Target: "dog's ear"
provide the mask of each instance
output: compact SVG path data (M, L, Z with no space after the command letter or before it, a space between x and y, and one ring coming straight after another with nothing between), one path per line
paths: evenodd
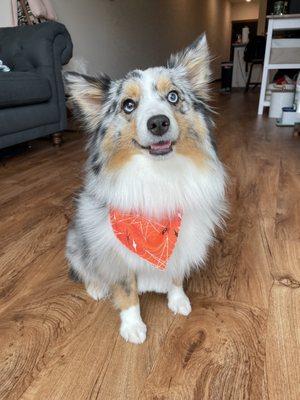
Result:
M191 86L196 96L207 100L209 92L208 84L211 80L210 60L211 60L209 49L207 44L206 35L202 34L199 38L194 41L190 46L178 53L170 57L168 64L168 68L177 68L183 70L187 79L191 82Z
M108 76L104 75L93 77L75 72L66 72L64 75L64 81L66 92L70 97L70 101L74 111L74 116L81 120L89 131L94 131L99 125L101 118L101 107L103 104L107 95L111 82L110 78Z

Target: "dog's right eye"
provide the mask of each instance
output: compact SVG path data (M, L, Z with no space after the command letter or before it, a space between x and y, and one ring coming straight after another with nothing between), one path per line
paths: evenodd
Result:
M134 100L130 99L126 99L123 103L122 107L125 113L130 114L136 107L136 102Z

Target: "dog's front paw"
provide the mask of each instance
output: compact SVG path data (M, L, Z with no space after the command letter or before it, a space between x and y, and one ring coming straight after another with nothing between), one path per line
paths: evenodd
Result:
M146 336L147 328L143 321L139 321L128 324L129 323L122 323L120 329L120 333L124 340L130 342L134 344L140 344L144 342L146 338Z
M140 344L144 342L146 338L147 327L142 320L140 315L139 306L133 306L125 310L120 313L121 319L120 333L123 338L127 341L136 344Z
M176 314L180 314L186 316L190 314L191 310L191 305L189 299L186 295L181 287L173 287L168 293L168 306L171 311Z

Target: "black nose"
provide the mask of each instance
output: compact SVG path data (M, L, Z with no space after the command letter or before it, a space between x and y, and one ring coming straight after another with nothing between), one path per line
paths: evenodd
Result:
M170 121L168 117L164 115L156 115L152 117L147 121L147 127L150 132L155 135L160 136L164 135L168 130L170 125Z

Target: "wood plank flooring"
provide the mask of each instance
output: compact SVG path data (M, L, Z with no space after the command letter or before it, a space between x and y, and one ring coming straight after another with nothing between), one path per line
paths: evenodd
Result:
M119 316L109 302L95 302L87 296L81 285L69 281L64 253L66 228L73 211L72 202L73 194L80 186L84 156L84 140L80 134L66 134L64 146L56 150L47 141L36 141L31 152L5 161L0 167L0 399L18 400L137 400L300 400L300 141L289 128L277 128L267 117L256 117L257 93L247 94L217 95L217 133L220 158L226 164L230 177L228 192L231 210L225 231L218 234L205 268L193 276L186 284L193 310L189 317L174 316L167 308L165 296L153 294L143 295L141 299L142 315L148 327L147 341L140 347L126 343L118 336Z

